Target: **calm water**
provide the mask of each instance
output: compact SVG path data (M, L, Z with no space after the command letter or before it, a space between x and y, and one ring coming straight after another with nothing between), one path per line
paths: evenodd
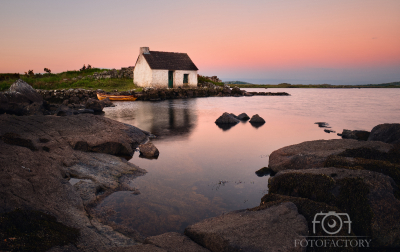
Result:
M287 97L217 97L155 102L118 102L116 107L105 109L105 116L149 131L158 136L153 142L161 153L157 160L140 159L137 154L129 161L147 170L147 174L132 181L131 186L140 190L141 194L135 195L130 192L117 192L106 198L96 209L100 215L107 216L107 220L132 227L146 236L155 235L170 231L182 232L187 225L230 211L258 206L261 198L268 190L268 177L257 177L254 172L268 164L268 157L271 152L281 147L311 140L340 138L334 133L326 133L314 123L320 121L329 123L333 130L340 132L344 129L371 130L373 126L382 123L400 123L400 89L267 89L272 92L285 91L292 95ZM227 130L220 129L214 122L224 112L229 112L237 115L244 112L251 116L258 113L267 123L257 129L249 123L241 123ZM251 90L260 92L266 89Z

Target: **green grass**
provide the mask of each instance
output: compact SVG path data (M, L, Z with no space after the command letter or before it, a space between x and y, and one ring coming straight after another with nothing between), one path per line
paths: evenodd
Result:
M78 79L78 76L85 77L91 75L95 72L99 73L109 69L101 69L95 68L91 69L82 71L68 71L57 74L45 74L39 77L37 76L32 77L21 75L20 78L24 81L31 85L36 89L45 89L49 90L56 89L82 88L89 89L102 89L106 91L112 91L116 89L119 91L125 91L135 89L136 91L140 91L143 89L138 87L133 84L133 80L129 78L113 79L98 79L100 80L92 79ZM8 79L0 81L0 91L4 91L8 89L17 79ZM73 78L77 78L76 80L72 80Z

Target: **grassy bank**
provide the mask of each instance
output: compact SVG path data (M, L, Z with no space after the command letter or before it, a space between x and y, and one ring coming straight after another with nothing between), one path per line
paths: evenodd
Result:
M36 89L45 89L49 90L56 89L82 88L89 89L102 89L106 91L111 91L116 89L120 91L123 91L135 89L139 92L141 89L134 85L132 79L124 78L119 79L115 78L111 79L99 79L91 78L87 77L90 76L97 72L99 73L109 69L100 69L94 68L82 71L68 71L56 74L48 74L29 76L24 75L20 75L20 78L31 85ZM6 90L17 80L14 78L8 78L0 81L0 91Z
M79 88L90 89L102 89L106 91L111 91L115 90L122 91L133 90L140 91L143 89L133 84L133 80L130 78L126 78L100 79L90 78L95 72L99 73L109 69L92 68L81 71L68 71L56 74L47 74L40 75L36 74L31 76L27 75L20 75L19 78L20 78L31 85L36 89L44 89L48 90L59 89ZM253 84L229 84L230 88L236 86L240 88L400 88L400 82L394 82L390 83L361 85L332 85L328 84L308 85L283 83L275 85L265 84L261 85ZM0 91L5 91L18 79L18 74L0 74ZM214 82L202 76L198 76L198 83L210 82L218 86L223 86L225 83Z

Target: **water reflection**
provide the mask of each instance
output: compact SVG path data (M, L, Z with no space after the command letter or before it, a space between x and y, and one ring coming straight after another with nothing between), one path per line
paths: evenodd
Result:
M173 100L158 102L135 102L117 103L118 107L105 109L105 116L133 125L158 135L156 146L161 154L157 160L146 160L135 156L129 161L148 171L147 174L133 180L130 185L142 193L137 196L128 192L119 192L109 195L95 210L108 221L128 226L137 230L146 236L159 234L170 231L182 232L187 225L229 211L254 207L260 204L260 199L268 190L268 171L254 173L268 165L268 155L276 149L305 141L321 139L340 139L335 133L327 134L315 122L329 122L332 126L332 130L340 132L344 129L370 130L377 124L388 122L400 122L400 105L397 101L400 90L356 90L328 90L292 89L287 91L292 96L282 97L267 96L237 98L226 97L222 98L216 97L186 100ZM248 122L239 123L225 132L215 125L215 120L225 111L236 113L245 112L250 115L258 114L267 120L263 127L255 128Z
M141 129L148 131L157 136L158 139L163 138L178 137L185 138L189 136L195 125L197 120L197 115L195 109L196 103L196 99L192 99L188 100L169 100L158 102L114 102L117 106L113 108L106 108L105 110L109 118L137 126Z

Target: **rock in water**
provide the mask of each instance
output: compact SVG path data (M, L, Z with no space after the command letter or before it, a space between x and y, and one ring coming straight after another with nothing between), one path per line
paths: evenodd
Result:
M230 114L226 112L218 118L215 122L217 124L236 124L240 121L234 117Z
M344 139L353 139L365 141L367 140L370 134L370 132L362 130L351 130L343 129L343 132L340 134L339 132L337 135L342 137Z
M22 94L29 100L32 102L42 103L43 101L43 99L41 95L37 93L35 89L32 86L20 79L18 80L10 86L9 91L10 92L18 92Z
M251 123L258 124L264 124L265 122L265 121L262 117L257 114L256 114L252 116L249 122Z
M392 124L381 124L376 126L372 129L371 133L368 138L368 141L381 141L387 143L395 144L399 144L400 142L400 125L399 123L396 123Z
M250 119L250 118L246 113L242 113L238 115L237 118L238 119L242 121L246 121Z
M269 208L257 211L240 210L202 221L190 226L185 229L185 235L197 243L213 251L305 251L305 248L299 246L295 247L294 241L304 239L308 234L308 228L306 220L303 215L299 214L295 205L290 202L286 202L279 205L272 206Z
M323 140L309 141L294 145L284 147L274 151L270 154L269 161L269 166L273 171L278 172L283 170L292 169L296 170L301 169L306 169L310 168L323 167L329 156L333 155L337 155L343 152L347 149L351 149L366 148L386 153L392 149L392 145L381 142L358 141L351 139L334 139L332 140Z
M101 102L100 101L95 99L89 98L86 103L85 108L87 109L91 109L95 111L96 112L101 112L103 110L103 106Z
M150 142L145 143L147 144L143 144L139 145L140 155L140 156L151 159L154 158L158 158L159 154L159 152L157 148Z

